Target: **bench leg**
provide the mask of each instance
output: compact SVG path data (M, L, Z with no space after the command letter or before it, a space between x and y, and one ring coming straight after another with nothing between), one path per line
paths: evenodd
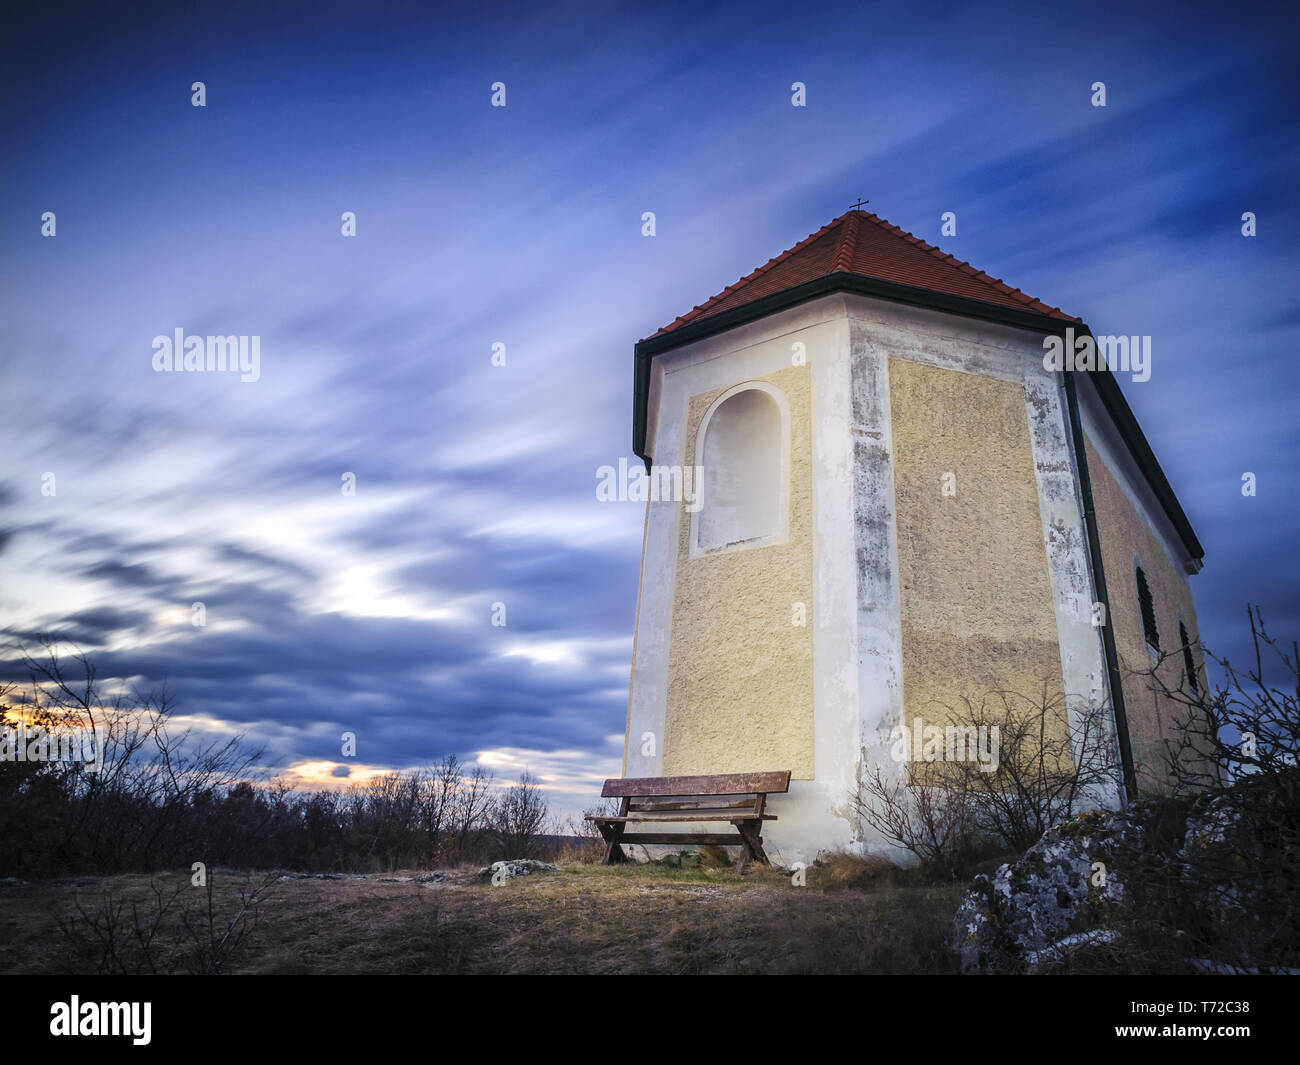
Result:
M619 842L625 830L625 823L604 824L598 822L597 825L606 843L605 854L601 864L609 865L627 862L628 859Z
M750 859L770 867L770 862L761 844L761 821L737 823L736 827L742 841L742 855L737 868L738 874L743 874L745 866Z

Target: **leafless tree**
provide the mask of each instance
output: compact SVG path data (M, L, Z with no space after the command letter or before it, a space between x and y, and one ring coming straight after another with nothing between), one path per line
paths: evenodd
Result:
M538 847L539 839L548 816L548 805L544 794L533 777L526 770L520 776L516 784L504 790L492 800L488 817L492 832L499 846L503 859L532 858Z
M448 754L430 768L423 784L421 795L421 816L423 829L430 843L430 864L436 863L439 857L448 849L445 835L451 819L456 795L464 785L464 771L463 766L456 754Z
M468 858L472 848L486 828L486 822L492 801L492 774L476 765L468 774L463 775L450 804L448 824L448 837L454 844L454 854L460 861Z

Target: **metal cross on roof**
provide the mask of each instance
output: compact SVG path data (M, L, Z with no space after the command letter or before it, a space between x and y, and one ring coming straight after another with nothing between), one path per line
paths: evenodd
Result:
M864 200L860 198L851 208L855 210L861 209L863 205L869 203L869 200Z

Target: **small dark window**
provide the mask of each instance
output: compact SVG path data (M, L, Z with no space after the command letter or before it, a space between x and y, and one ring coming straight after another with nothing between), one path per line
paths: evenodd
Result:
M1187 682L1192 693L1199 694L1199 682L1193 656L1191 651L1189 637L1184 624L1180 619L1179 624L1179 635L1182 645L1182 651Z
M1153 601L1147 578L1143 569L1139 566L1136 570L1136 583L1145 639L1152 648L1158 651L1160 646Z

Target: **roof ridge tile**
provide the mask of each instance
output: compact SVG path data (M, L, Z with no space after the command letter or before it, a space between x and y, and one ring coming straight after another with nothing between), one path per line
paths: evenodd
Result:
M832 261L831 272L841 271L850 272L852 267L860 228L860 216L855 212L850 212L841 224L841 229L835 252Z

